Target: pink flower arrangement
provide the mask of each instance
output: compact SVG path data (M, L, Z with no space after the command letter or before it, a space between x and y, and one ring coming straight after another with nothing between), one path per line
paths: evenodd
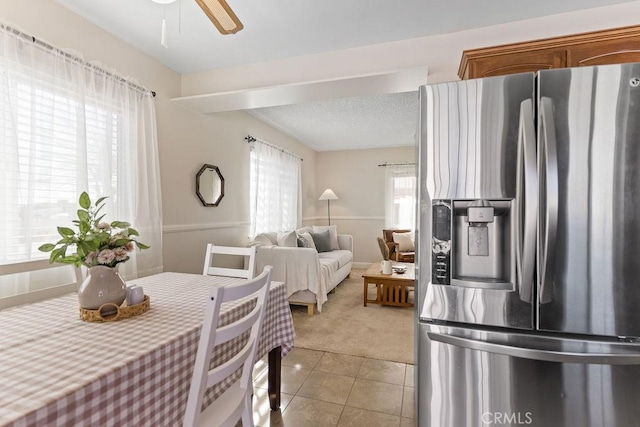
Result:
M137 241L138 232L128 222L114 221L110 223L101 221L104 215L98 216L104 205L105 197L98 199L93 206L87 193L83 192L79 199L80 208L78 212L78 220L73 221L79 228L78 232L66 227L58 227L58 231L62 239L54 244L47 243L40 246L39 250L45 252L51 252L50 263L57 262L69 264L82 265L89 267L100 265L112 267L129 259L129 253L133 251L136 246L140 249L145 249L149 247ZM67 254L68 248L75 248L75 253Z

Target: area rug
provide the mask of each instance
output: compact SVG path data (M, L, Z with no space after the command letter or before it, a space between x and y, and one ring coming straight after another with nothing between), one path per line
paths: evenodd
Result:
M412 364L414 363L414 309L370 304L363 306L363 282L362 275L366 270L352 270L351 277L339 284L333 293L329 294L327 302L323 304L321 313L316 312L313 316L308 316L306 307L298 306L291 306L296 336L294 345L296 347ZM371 290L370 298L374 297L374 286L370 286Z

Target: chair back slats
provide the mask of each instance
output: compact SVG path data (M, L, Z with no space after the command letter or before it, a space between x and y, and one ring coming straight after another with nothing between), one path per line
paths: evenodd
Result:
M225 287L225 291L223 297L223 303L236 300L242 298L246 297L256 292L260 289L261 285L260 283L252 282L246 282L246 283L230 285Z
M230 255L236 255L240 256L249 255L252 248L250 247L240 247L222 246L218 246L211 244L209 245L215 246L222 249L224 251L222 252L215 252L218 253L222 253Z
M203 275L211 275L252 279L254 276L256 247L232 247L215 245L210 243L207 246L203 271ZM248 257L247 268L239 268L219 267L211 265L216 255L228 255Z
M249 279L251 274L248 270L235 269L231 268L217 267L208 267L206 276L207 275L219 276L232 277L244 278Z
M206 306L204 318L185 415L184 426L193 426L197 423L206 389L223 380L242 367L242 374L240 380L240 387L247 393L251 393L251 377L260 334L261 325L264 317L272 270L272 266L266 266L263 272L257 277L240 284L227 286L216 286L212 287ZM222 303L246 297L256 293L256 304L251 311L232 323L218 328L220 312ZM224 363L210 370L211 356L215 347L249 332L248 340L241 350ZM241 412L233 411L229 420Z
M213 369L208 372L207 376L206 389L216 384L225 379L239 369L247 360L251 353L252 347L250 343L247 343L242 349L241 351L236 354L229 360Z
M215 344L218 345L222 344L241 335L252 327L255 322L260 315L259 307L256 306L250 313L239 320L218 329L217 328L216 335Z

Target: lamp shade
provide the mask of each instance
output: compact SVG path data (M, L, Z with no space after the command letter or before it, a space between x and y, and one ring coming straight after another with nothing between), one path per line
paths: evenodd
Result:
M322 194L319 199L320 200L337 200L338 198L334 192L330 189L326 189Z

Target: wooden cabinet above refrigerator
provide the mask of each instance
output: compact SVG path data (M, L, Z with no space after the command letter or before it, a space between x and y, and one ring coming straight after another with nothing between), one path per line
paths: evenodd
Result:
M552 38L543 39L464 51L459 68L458 75L462 80L526 72L533 72L546 69L634 62L640 62L640 26L633 26Z

